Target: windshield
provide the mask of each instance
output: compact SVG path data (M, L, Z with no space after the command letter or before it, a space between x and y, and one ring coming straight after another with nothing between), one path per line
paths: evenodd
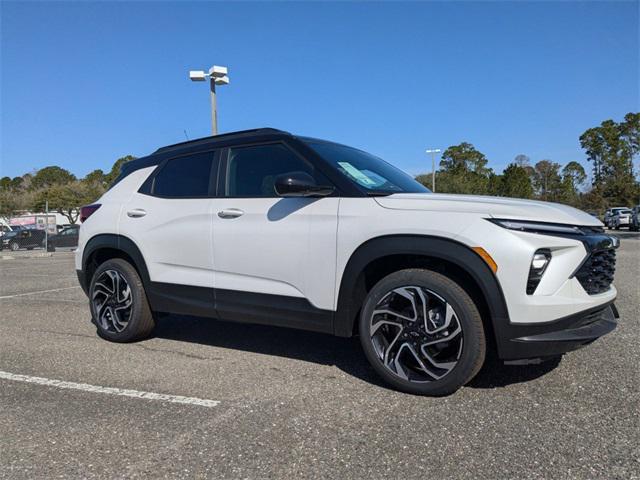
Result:
M360 150L337 144L322 142L308 141L305 143L326 160L330 162L346 177L370 194L376 194L387 195L395 193L427 193L431 191L399 169L379 158Z

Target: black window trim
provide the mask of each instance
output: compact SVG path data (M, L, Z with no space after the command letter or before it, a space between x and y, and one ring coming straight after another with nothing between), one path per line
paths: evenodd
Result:
M222 148L218 147L216 148L210 148L202 150L185 152L178 155L174 155L166 158L159 162L155 169L139 188L138 193L158 198L174 200L217 198L218 187L217 180L220 174L221 156ZM186 157L208 153L213 153L212 166L210 174L208 191L206 195L180 196L171 196L159 195L155 193L155 179L165 166L170 161Z
M246 142L230 145L223 147L220 158L217 190L218 194L217 198L236 199L272 199L283 198L277 195L272 197L258 196L235 196L227 195L229 174L230 158L231 150L249 147L257 147L269 145L280 145L289 151L310 167L314 171L318 172L327 179L329 186L334 187L334 191L329 197L341 196L341 192L329 176L314 162L302 155L294 146L287 142L287 139L278 139L274 140Z

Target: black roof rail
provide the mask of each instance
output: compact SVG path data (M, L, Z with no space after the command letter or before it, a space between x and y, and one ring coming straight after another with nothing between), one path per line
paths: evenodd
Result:
M225 140L231 138L240 138L250 136L274 134L278 134L290 136L291 134L288 132L273 128L258 128L256 129L252 129L232 132L199 138L162 147L157 149L154 154L160 153L182 147L197 145L201 143L217 142L219 140Z

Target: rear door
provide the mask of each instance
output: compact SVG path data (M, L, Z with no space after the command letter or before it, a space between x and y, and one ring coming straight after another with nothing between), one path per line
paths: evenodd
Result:
M218 190L224 193L214 200L212 220L216 294L216 306L220 317L231 320L252 321L331 332L331 314L334 298L338 197L308 198L279 198L274 189L275 178L280 174L303 171L313 176L318 184L331 184L313 166L283 142L229 148L221 165L221 176L224 180Z
M152 284L153 293L165 298L168 304L178 307L182 304L186 313L207 314L213 309L213 294L214 276L211 243L212 215L212 197L215 193L218 164L218 154L214 151L206 151L171 158L162 162L139 191L134 193L121 212L119 225L120 233L134 241L144 257ZM188 309L190 303L195 309Z

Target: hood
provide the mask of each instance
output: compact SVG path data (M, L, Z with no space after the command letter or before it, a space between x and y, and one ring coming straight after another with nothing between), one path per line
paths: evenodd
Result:
M410 194L395 194L383 197L374 197L378 204L385 208L391 209L428 211L476 213L497 218L513 219L585 226L602 226L601 222L596 218L580 210L566 205L555 203L530 200L487 196L452 194L418 193Z

